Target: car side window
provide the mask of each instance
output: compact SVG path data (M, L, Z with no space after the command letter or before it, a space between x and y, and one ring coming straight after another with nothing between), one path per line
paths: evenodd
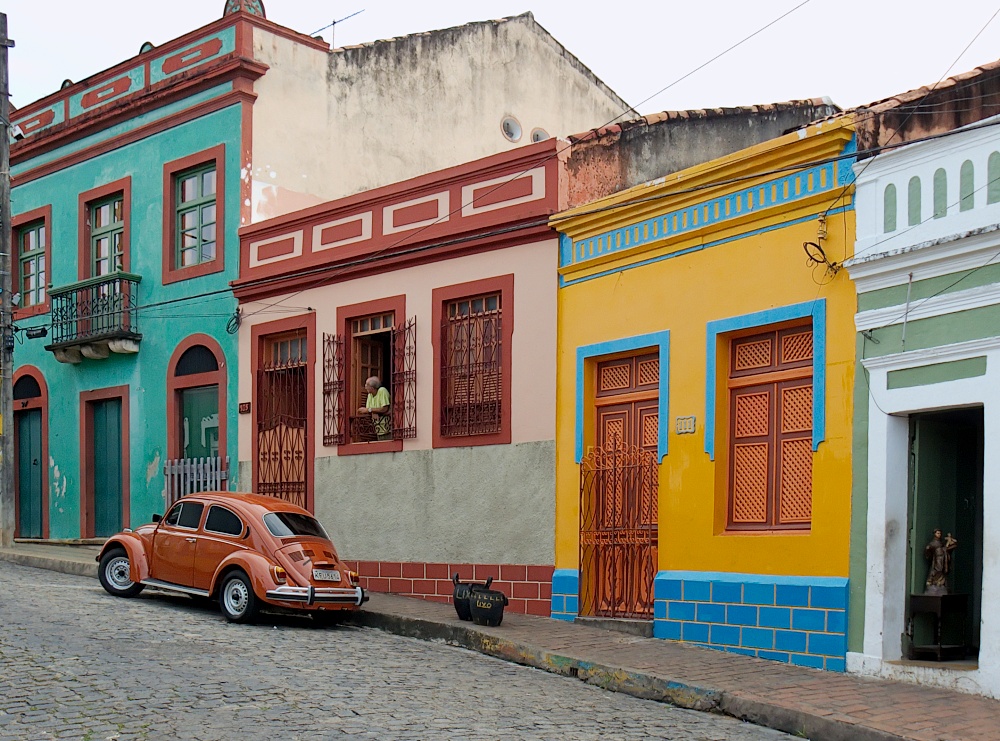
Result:
M204 505L200 503L190 502L184 502L179 506L181 507L180 516L177 523L177 527L197 529L204 509Z
M164 523L168 525L175 526L177 525L183 504L177 503L170 511L164 519Z
M243 530L243 523L237 515L229 510L221 506L215 505L210 507L204 530L229 535L238 536L242 534Z

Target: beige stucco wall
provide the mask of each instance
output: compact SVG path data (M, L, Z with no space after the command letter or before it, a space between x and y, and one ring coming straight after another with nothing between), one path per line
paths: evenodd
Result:
M355 560L448 563L506 563L546 565L554 564L554 440L506 446L406 451L402 453L319 458L315 465L315 513L327 529L343 558ZM251 473L249 461L242 461L239 468L242 488L250 489Z
M505 563L550 565L554 563L554 440L513 445L414 451L385 455L329 457L316 460L316 514L330 532L342 556L350 559L462 563Z
M260 28L254 31L255 56L270 68L254 85L258 97L253 107L253 156L246 175L252 179L252 220L256 222L314 204L430 172L531 143L531 131L538 126L553 136L574 133L607 123L624 111L625 105L527 15L508 20L484 22L329 52L310 48ZM522 126L522 138L514 144L500 131L503 117L512 115Z
M410 268L315 289L288 297L284 305L314 308L316 314L317 346L310 351L315 365L316 416L311 432L316 442L314 509L347 557L368 560L458 560L471 562L552 564L554 529L555 323L557 239L547 240ZM403 452L337 457L337 448L322 445L322 333L336 333L336 307L405 294L407 316L416 318L417 438L403 441ZM512 444L432 450L433 373L435 358L431 345L433 288L514 273L514 321L512 343ZM252 401L251 329L256 324L295 315L280 306L253 314L265 304L244 304L245 320L240 330L240 401ZM240 479L249 481L254 415L239 415ZM269 305L284 298L276 297L265 301Z

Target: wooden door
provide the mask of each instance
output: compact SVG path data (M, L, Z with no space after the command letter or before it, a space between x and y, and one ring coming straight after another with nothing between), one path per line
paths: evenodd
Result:
M609 617L652 619L653 581L657 569L658 427L658 394L659 372L657 355L645 355L600 363L597 369L596 444L581 464L581 614Z
M91 402L93 439L92 444L93 456L92 467L93 475L94 537L109 537L122 529L123 491L121 450L122 452L122 403L120 398Z
M42 413L39 409L17 412L15 418L17 449L18 534L20 538L41 538L43 534L42 511L42 493L44 461L42 457Z

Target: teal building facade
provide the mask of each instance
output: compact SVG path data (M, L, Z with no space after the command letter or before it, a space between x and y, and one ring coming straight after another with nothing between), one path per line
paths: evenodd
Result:
M240 172L247 155L253 82L266 68L247 55L252 23L265 21L237 3L222 19L155 49L146 44L137 57L16 111L12 117L26 135L12 145L13 280L16 304L14 337L15 537L53 540L103 537L149 520L185 487L238 485L228 463L236 458L235 422L237 381L236 304L228 285L239 273L238 227L249 217L249 186Z

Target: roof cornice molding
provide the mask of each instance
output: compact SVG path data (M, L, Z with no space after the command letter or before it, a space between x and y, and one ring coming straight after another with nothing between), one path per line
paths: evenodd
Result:
M575 240L588 238L614 229L623 228L667 211L675 211L769 182L776 178L813 165L816 161L837 158L853 139L853 130L848 116L833 122L825 122L733 153L560 213L553 217L553 226ZM788 167L788 172L774 172Z

